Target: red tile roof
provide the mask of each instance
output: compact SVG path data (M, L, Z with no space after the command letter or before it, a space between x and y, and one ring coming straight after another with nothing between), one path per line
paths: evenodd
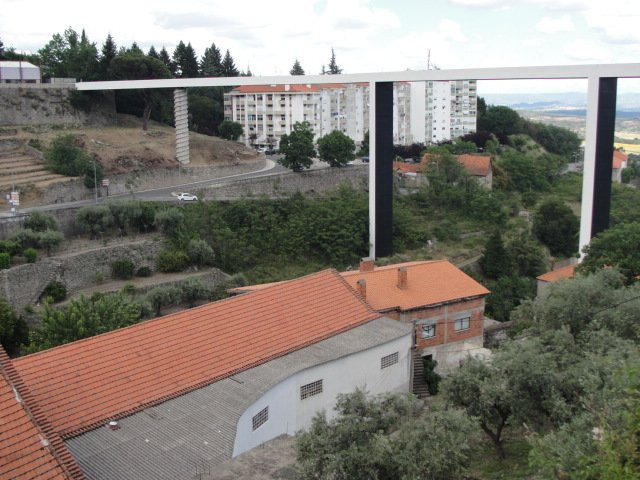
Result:
M15 369L5 351L0 346L0 479L8 479L25 480L29 479L56 480L80 479L85 478L59 437L48 430L49 426Z
M407 310L471 297L487 295L489 291L483 286L446 260L435 260L433 261L420 261L376 267L371 271L362 272L358 270L345 272L341 274L353 288L357 290L357 281L363 278L366 282L366 301L377 311L387 311L393 309ZM398 270L401 266L407 269L407 288L398 288Z
M354 270L340 273L353 288L357 291L357 280L366 279L366 300L375 310L382 311L398 308L405 310L429 305L433 305L456 300L490 293L486 288L446 260L436 260L432 261L419 261L376 267L370 271ZM283 282L272 283L240 287L230 290L234 293L242 293L258 291ZM401 289L397 287L397 269L406 266L408 279L407 288Z
M457 157L459 161L465 168L468 174L475 176L487 176L491 171L490 156L484 155L478 155L465 154L459 155Z
M457 155L458 160L465 169L468 174L474 176L487 176L491 171L491 157L484 155L476 155L464 154L462 155ZM428 164L429 160L428 154L425 154L419 164L402 162L393 162L393 167L394 171L409 172L419 173Z
M71 436L96 427L111 419L121 417L211 383L355 327L379 317L347 284L334 270L327 270L245 295L231 298L34 354L15 360L16 368L49 418L55 430L63 436Z
M622 167L622 163L628 161L628 156L624 153L618 150L614 149L613 153L612 166L613 169L619 169Z
M574 264L564 267L548 272L537 277L536 278L541 281L548 282L553 282L562 279L566 279L573 278L577 264Z

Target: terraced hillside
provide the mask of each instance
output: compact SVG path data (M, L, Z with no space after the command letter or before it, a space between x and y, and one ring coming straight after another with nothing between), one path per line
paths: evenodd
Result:
M45 162L40 153L25 144L23 140L18 138L0 138L0 193L3 199L14 187L22 192L40 190L53 183L57 183L71 180L70 178L47 171L45 167Z

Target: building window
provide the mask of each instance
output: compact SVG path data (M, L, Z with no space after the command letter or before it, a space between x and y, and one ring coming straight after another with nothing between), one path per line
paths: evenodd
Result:
M398 351L391 354L381 358L381 369L383 369L398 363L399 355Z
M300 387L300 399L303 400L309 397L314 396L320 394L323 390L323 380L322 379L315 381Z
M436 333L436 325L434 324L422 324L421 327L421 334L423 339L426 338L431 338L435 337Z
M252 419L252 428L254 432L257 429L262 425L268 421L268 406L267 406L256 414Z
M454 329L455 331L459 331L468 330L470 327L470 317L463 317L465 318L456 319L454 323Z

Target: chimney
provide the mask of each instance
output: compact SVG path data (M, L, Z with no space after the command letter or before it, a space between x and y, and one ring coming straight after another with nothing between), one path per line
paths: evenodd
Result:
M365 257L360 260L359 270L362 272L369 271L373 271L375 266L375 262L373 258L369 257Z
M401 267L399 268L398 269L398 276L397 287L401 289L406 289L407 287L407 271L406 267Z
M362 297L366 298L366 281L365 279L361 279L357 281L357 290L358 292Z

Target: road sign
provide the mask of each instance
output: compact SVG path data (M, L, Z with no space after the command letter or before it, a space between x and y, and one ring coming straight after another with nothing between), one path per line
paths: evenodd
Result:
M109 180L110 179L103 179L102 182L101 181L103 187L108 187L110 183Z
M19 192L15 191L12 191L10 194L10 198L9 200L10 204L14 206L18 206L19 204Z

